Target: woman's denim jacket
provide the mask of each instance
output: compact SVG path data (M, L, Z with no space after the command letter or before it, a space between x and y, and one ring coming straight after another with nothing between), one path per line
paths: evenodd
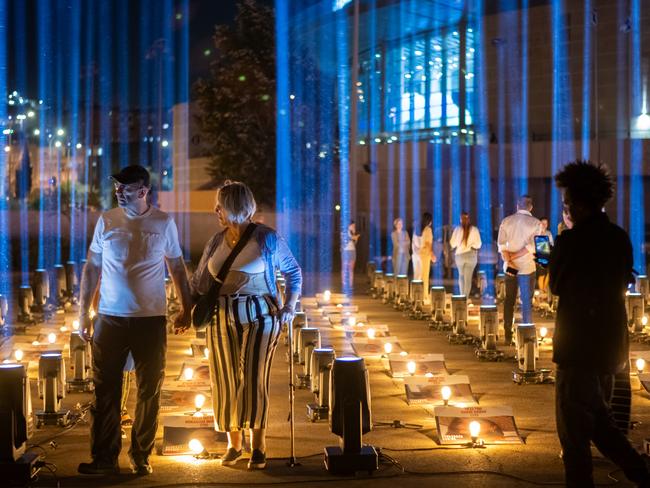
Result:
M273 296L280 298L276 282L276 271L279 270L286 280L286 293L288 297L294 292L300 294L302 286L302 276L301 269L284 239L278 235L274 229L258 223L250 239L256 239L260 249L262 257L265 263L265 280L268 288ZM199 264L190 281L193 297L207 293L214 280L208 269L208 263L212 255L222 242L226 231L224 230L218 232L210 238L205 247Z

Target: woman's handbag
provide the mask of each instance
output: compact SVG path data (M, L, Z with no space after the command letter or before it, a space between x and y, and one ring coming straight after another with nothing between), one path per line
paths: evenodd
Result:
M237 243L225 261L210 288L205 294L201 295L192 310L192 325L197 329L202 329L210 325L212 318L215 314L218 301L219 292L234 260L249 240L257 225L252 223L247 227Z

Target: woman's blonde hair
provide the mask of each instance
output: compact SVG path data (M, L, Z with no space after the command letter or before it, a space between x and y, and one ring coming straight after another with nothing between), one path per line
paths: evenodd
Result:
M399 218L395 218L393 222L393 229L396 231L398 222L403 222L402 219L402 218L397 217Z
M257 208L255 199L251 190L245 183L227 180L217 191L216 198L216 202L226 213L225 217L228 222L235 224L241 224L251 219L255 213Z

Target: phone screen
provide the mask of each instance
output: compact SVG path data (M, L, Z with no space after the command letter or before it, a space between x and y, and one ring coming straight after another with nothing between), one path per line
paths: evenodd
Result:
M547 264L550 257L551 251L551 246L549 236L545 235L537 235L534 237L535 245L535 249L538 260L543 264Z

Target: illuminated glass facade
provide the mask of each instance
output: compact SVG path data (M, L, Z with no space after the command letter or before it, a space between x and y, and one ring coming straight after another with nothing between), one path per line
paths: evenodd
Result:
M441 31L429 31L382 46L373 52L367 51L361 54L357 87L359 114L358 124L360 140L380 138L390 140L397 133L409 138L444 138L457 135L462 130L464 134L472 135L475 87L474 62L474 33L472 28L466 27L462 29L457 26Z

